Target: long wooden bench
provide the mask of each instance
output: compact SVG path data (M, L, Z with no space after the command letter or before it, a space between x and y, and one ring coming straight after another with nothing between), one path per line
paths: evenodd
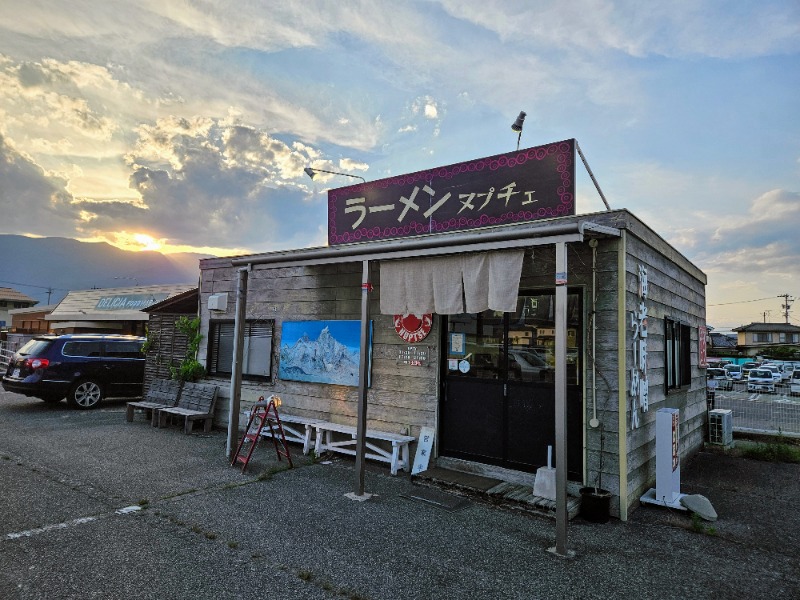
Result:
M412 436L373 430L367 430L365 443L367 451L365 455L367 458L389 463L391 475L396 475L399 469L410 471L410 453L409 446L416 438ZM320 421L310 424L316 431L315 451L318 456L326 452L339 453L356 456L357 427ZM378 441L391 443L391 450L387 450L374 443ZM343 440L334 438L334 434L339 434L350 437Z
M204 432L210 432L213 422L213 416L218 390L218 385L187 382L183 385L178 402L174 407L161 408L156 410L158 423L158 427L166 427L170 416L184 417L184 433L189 434L192 430L193 422L197 420L204 421Z
M175 406L178 402L181 390L181 381L156 378L150 384L143 400L130 402L126 403L126 420L131 423L134 418L134 413L138 410L144 412L146 418L151 421L152 426L157 426L157 419L156 414L158 410Z
M303 445L303 454L307 455L311 449L312 441L312 437L315 431L315 425L320 422L319 420L305 417L287 414L279 413L279 417L281 422L285 437L288 442L294 442ZM261 437L272 438L272 433L269 427L264 427L261 432ZM246 418L250 418L248 412Z

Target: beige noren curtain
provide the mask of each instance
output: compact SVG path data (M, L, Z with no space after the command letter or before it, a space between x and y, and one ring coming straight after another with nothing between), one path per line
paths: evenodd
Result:
M517 250L462 254L428 258L381 261L380 288L380 308L382 314L423 314L427 313L448 314L477 313L488 309L513 313L516 309L524 250Z

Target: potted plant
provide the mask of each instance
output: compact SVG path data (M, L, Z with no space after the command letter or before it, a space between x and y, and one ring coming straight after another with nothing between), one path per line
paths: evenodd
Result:
M609 520L611 492L602 488L603 456L605 436L602 423L601 422L599 427L600 439L600 456L595 483L597 485L584 487L579 490L581 498L581 506L580 513L582 517L588 521L598 523L605 523Z

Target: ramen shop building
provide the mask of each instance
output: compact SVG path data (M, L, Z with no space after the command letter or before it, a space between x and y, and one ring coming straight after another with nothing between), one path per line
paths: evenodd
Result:
M210 378L219 379L223 396L230 395L246 410L259 396L280 395L282 413L353 426L362 417L371 430L433 437L430 464L528 483L548 460L548 446L558 447L566 458L567 490L574 495L580 487L597 485L612 492L611 514L624 520L656 478L655 414L659 408L678 408L676 465L701 448L706 420L705 374L702 369L705 328L705 274L627 209L575 215L575 140L566 141L329 191L329 244L325 247L201 261L201 315L203 342L200 351ZM244 334L240 378L233 357L235 334ZM218 421L238 420L225 400L218 403Z

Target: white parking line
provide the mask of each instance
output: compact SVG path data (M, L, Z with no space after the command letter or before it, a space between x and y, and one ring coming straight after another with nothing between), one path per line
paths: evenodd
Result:
M64 529L83 524L90 523L99 519L101 517L82 517L70 521L54 524L45 525L41 527L19 532L10 533L6 535L6 539L10 540L19 539L25 537L30 537L53 530ZM141 510L141 506L133 505L116 510L113 514L122 515L132 513Z
M6 534L6 539L18 539L24 537L28 537L53 530L60 529L65 529L70 527L95 521L97 517L83 517L66 522L55 524L46 525L42 527L32 529L20 532Z

